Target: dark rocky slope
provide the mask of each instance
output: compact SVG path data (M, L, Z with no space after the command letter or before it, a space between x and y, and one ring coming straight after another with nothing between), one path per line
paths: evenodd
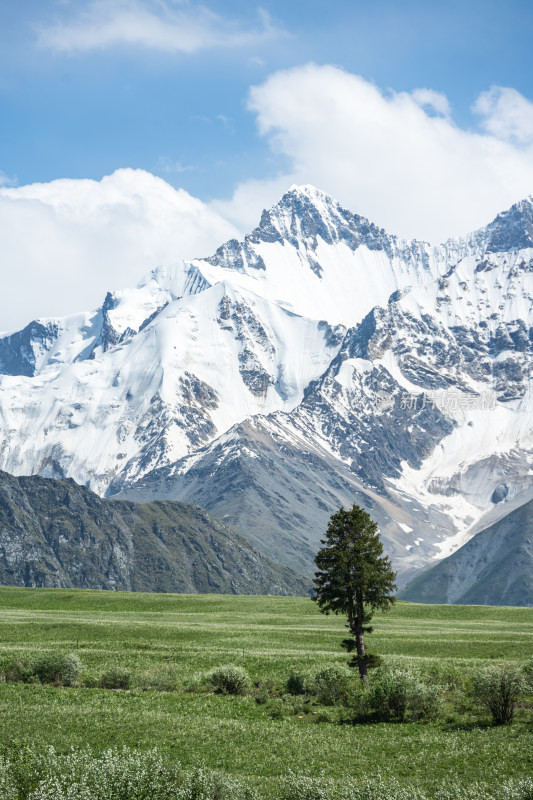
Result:
M15 586L46 587L65 587L164 592L210 592L240 594L306 594L310 583L286 567L281 566L257 551L238 535L197 506L174 502L137 503L102 499L88 489L68 480L55 480L36 477L15 477L0 471L0 584Z
M533 500L511 512L494 524L479 533L453 554L414 579L398 596L404 600L427 603L440 603L533 606Z

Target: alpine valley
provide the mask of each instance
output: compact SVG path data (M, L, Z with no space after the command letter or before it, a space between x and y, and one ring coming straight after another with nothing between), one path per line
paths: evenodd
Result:
M533 418L531 412L531 358L533 346L533 197L521 201L481 230L437 246L396 238L311 186L292 187L243 241L229 240L210 257L154 269L137 287L107 294L100 308L61 319L38 319L22 330L0 335L0 468L8 473L75 480L103 496L139 501L180 500L202 506L268 556L302 574L313 575L313 559L331 512L355 502L365 507L378 522L385 547L399 573L398 586L533 498Z

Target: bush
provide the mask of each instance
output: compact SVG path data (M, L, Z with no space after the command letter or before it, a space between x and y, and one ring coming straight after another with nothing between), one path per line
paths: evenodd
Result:
M494 791L476 782L466 785L453 781L449 783L447 782L438 788L433 796L432 800L495 800L500 798L500 793L496 795Z
M282 698L275 698L271 700L268 706L268 712L271 719L276 720L282 719L290 715L291 710Z
M306 694L306 680L304 675L292 673L289 677L286 684L287 692L292 695L302 695Z
M533 658L532 658L523 665L523 671L528 689L533 691Z
M184 684L184 691L187 693L193 693L202 692L209 688L213 688L210 683L209 673L198 671L187 678Z
M15 658L8 657L2 660L1 672L5 682L17 682L30 683L36 681L31 663Z
M173 666L168 664L153 667L142 674L139 680L139 687L143 690L149 690L163 692L177 691L179 685L177 673Z
M99 681L100 688L115 690L126 690L130 688L131 682L131 673L129 670L115 666L109 669L102 674Z
M124 747L109 749L96 756L87 749L73 750L63 755L50 748L44 752L36 752L35 748L21 749L11 763L0 757L0 796L1 800L60 800L257 800L257 795L243 781L222 775L210 770L198 769L192 772L183 772L179 764L168 765L157 750L145 752Z
M514 711L514 706L527 687L526 681L522 670L515 666L502 665L504 666L491 665L478 672L474 677L472 685L472 696L489 711L495 725L509 724L513 721Z
M526 778L522 779L516 779L506 782L502 788L501 796L501 800L533 800L533 778Z
M334 705L340 702L346 702L353 687L354 683L353 673L347 667L340 665L330 665L319 670L314 677L314 684L313 688L319 702L325 705Z
M78 656L72 653L65 654L57 652L48 652L40 655L35 658L31 666L32 672L42 683L52 683L61 684L65 686L73 686L78 680L81 669L81 662Z
M533 779L529 778L523 779L511 779L498 788L482 785L475 783L464 785L457 783L445 784L438 789L433 797L436 800L533 800Z
M160 755L155 751L142 753L124 748L122 750L110 749L95 757L88 750L72 751L66 755L59 755L53 749L49 750L40 765L41 774L36 789L29 794L28 800L125 800L167 800L169 786L176 778L165 765Z
M275 679L271 676L267 676L263 679L255 683L255 690L253 693L256 703L260 705L266 704L275 693Z
M221 693L235 695L242 695L249 691L251 685L251 681L249 676L245 669L236 665L229 664L218 667L212 670L209 674L209 681L215 690Z
M282 796L283 800L329 800L331 796L328 785L323 779L304 776L294 776L285 780L284 789Z
M440 711L441 707L440 687L437 685L429 685L418 679L414 679L409 691L408 704L408 709L413 720L428 719L433 719L437 717Z
M407 670L395 669L381 673L369 693L369 702L372 709L384 719L393 718L403 721L408 711L414 720L436 716L440 706L439 687L426 685L421 679Z
M302 716L310 712L310 706L305 702L297 698L293 695L286 694L281 697L275 697L270 699L268 703L268 710L269 716L273 719L280 719L292 716Z
M255 702L259 705L263 705L267 704L270 699L270 695L268 691L262 688L258 693L255 694Z
M412 683L412 678L411 674L404 670L396 669L381 674L376 682L372 686L370 690L370 704L372 708L377 714L383 718L396 718L403 722L407 709L409 695Z
M183 771L179 763L170 764L156 749L147 752L128 748L113 748L96 755L85 749L59 754L51 747L45 751L23 746L15 751L10 759L0 756L0 799L5 800L128 800L258 800L257 795L245 780L233 778L202 768L189 772ZM447 780L430 792L421 791L416 785L402 785L392 777L383 778L379 774L338 780L322 777L297 776L289 773L276 793L280 800L533 800L533 782L531 778L512 779L499 785Z
M257 796L255 792L237 780L211 771L200 768L186 775L182 784L174 796L178 800L256 800Z
M330 779L301 776L291 776L284 781L281 796L282 800L430 800L415 787L402 787L393 778L384 783L381 777L366 777L362 776L356 780L345 780L340 783L335 782ZM456 795L453 800L463 800L462 795Z
M438 684L452 691L463 687L465 682L465 669L451 662L447 662L443 661L432 664L425 671L425 676L431 684Z
M0 797L4 800L18 800L19 794L14 781L11 769L11 763L0 755Z

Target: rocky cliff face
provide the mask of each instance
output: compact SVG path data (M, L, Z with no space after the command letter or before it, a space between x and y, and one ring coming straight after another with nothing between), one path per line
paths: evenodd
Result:
M193 500L235 524L250 541L285 562L311 574L313 556L330 514L342 503L360 502L378 517L386 546L400 572L400 583L436 558L449 554L483 526L505 515L511 504L526 499L533 486L533 416L531 412L531 360L533 344L533 200L521 201L481 230L436 247L397 239L312 187L293 187L273 208L263 213L259 226L241 242L228 241L211 257L153 271L137 288L108 294L100 310L64 319L36 321L22 331L0 336L0 467L12 473L74 478L102 495Z
M197 506L172 502L137 503L105 500L70 480L57 481L38 477L15 477L0 472L0 584L14 586L91 588L136 591L181 592L211 592L237 594L306 594L311 584L290 570L272 562L231 530Z

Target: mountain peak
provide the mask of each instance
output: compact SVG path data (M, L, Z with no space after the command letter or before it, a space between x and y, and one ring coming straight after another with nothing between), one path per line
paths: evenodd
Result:
M287 191L284 196L292 194L305 196L311 198L327 199L333 202L336 202L332 196L310 184L292 184Z
M361 244L365 244L371 249L389 249L393 238L366 218L343 208L335 198L310 184L299 185L293 184L277 203L268 210L263 211L260 223L248 238L251 242L268 241L290 242L298 249L304 248L312 252L316 251L319 237L323 242L330 245L342 241L354 250Z
M304 210L314 209L321 217L336 217L340 214L343 216L351 213L344 209L334 197L310 184L305 184L301 185L293 184L283 195L278 202L274 204L270 210L271 213L279 212L280 209L289 209L293 212L300 213Z
M489 237L487 249L488 252L508 252L512 250L520 250L533 247L533 196L529 195L498 215L486 228Z

